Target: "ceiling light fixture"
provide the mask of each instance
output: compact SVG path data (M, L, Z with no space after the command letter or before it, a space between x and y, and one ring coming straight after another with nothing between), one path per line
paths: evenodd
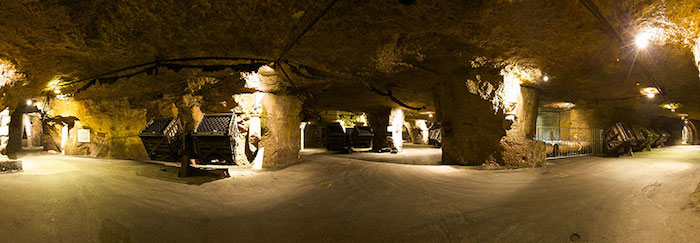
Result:
M644 32L637 35L637 37L635 39L635 43L638 48L642 49L646 49L649 43L650 38L650 34L648 32Z
M641 94L646 96L651 99L655 97L655 95L660 93L658 89L654 87L644 87L646 88L642 88L640 91Z
M662 107L669 110L673 112L677 111L676 110L680 105L677 103L673 103L671 102L669 103L664 104L660 107Z

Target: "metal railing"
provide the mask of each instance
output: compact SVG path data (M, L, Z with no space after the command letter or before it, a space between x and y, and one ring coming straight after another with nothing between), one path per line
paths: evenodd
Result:
M584 128L571 128L551 126L537 126L536 135L535 139L546 143L546 158L549 159L563 158L596 154L603 154L603 144L602 129Z

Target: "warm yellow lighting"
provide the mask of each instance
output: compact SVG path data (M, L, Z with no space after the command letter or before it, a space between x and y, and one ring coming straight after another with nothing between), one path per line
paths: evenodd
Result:
M658 89L654 87L645 87L647 88L642 88L640 91L641 94L646 96L649 98L654 98L656 94L658 94L660 93Z
M547 82L549 79L549 77L548 76L544 76L543 79L543 81Z
M576 106L574 103L568 102L550 102L552 103L545 104L542 106L549 108L563 109L567 110L572 108Z
M700 37L698 37L695 41L695 43L692 50L694 56L695 64L700 72ZM699 76L700 78L700 75Z
M62 74L59 74L54 76L50 82L49 81L44 91L47 92L51 92L55 94L59 95L63 92L61 92L61 88L66 86L68 85L66 81L64 81L64 78L68 78L67 76Z
M394 129L393 133L392 134L392 141L395 148L400 152L402 151L403 140L402 131L402 127L404 123L404 114L402 109L398 108L393 108L391 112L389 119L391 125Z
M675 111L680 105L677 103L667 103L660 106L666 109L673 111L671 112L675 112Z
M644 32L639 34L638 34L636 38L635 39L635 43L638 48L643 49L647 48L649 41L651 37L649 32Z
M365 113L364 113L360 116L359 120L359 124L360 122L363 126L367 126L368 125L367 118Z
M427 115L431 118L433 117L433 114L431 114Z
M304 144L305 136L305 127L306 127L308 123L306 122L301 122L300 125L301 136L300 143L300 150L303 151L305 147Z
M520 94L520 81L516 76L511 73L507 73L504 75L504 103L509 104L517 104L517 99Z
M415 121L416 127L418 127L421 131L421 143L424 144L428 144L429 140L429 129L427 125L427 121L422 119L420 119Z
M260 90L262 85L260 78L257 72L251 72L247 73L242 71L241 76L245 81L245 87L253 89Z
M29 115L25 114L24 113L23 118L24 131L28 139L27 140L28 145L31 146L32 146L32 127L31 118Z
M21 80L25 78L25 76L16 70L15 65L11 62L4 59L0 59L0 87L11 84L17 81Z
M253 161L251 169L254 170L262 170L263 166L264 158L264 149L266 148L259 148Z
M64 125L62 126L61 139L61 151L64 156L65 154L65 152L66 146L68 142L69 132L68 125Z
M275 75L275 70L271 67L267 65L263 65L265 66L260 67L258 71L260 75L269 76Z
M33 101L31 100L27 100L26 103L29 107L30 106L33 104Z
M338 119L338 120L335 121L338 122L341 126L342 129L345 134L346 132L345 122L342 120Z

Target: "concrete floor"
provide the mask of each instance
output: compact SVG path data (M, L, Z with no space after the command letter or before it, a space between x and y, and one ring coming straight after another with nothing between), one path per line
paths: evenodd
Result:
M0 175L0 242L208 242L253 241L410 241L450 242L461 241L562 242L572 240L603 242L696 242L700 237L700 214L690 205L690 196L700 181L700 146L669 147L624 158L585 157L553 161L548 167L511 170L481 170L474 167L460 167L368 162L336 154L305 152L304 163L276 171L235 173L229 178L216 180L214 175L178 180L171 168L131 161L107 160L31 154L24 157L25 173Z

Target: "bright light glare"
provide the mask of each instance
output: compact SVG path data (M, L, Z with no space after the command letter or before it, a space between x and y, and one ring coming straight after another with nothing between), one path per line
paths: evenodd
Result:
M549 77L548 76L544 76L543 79L546 83L549 79Z
M646 96L651 99L655 97L655 95L660 93L658 89L654 87L648 87L640 89L640 92L641 94Z
M29 107L30 106L33 104L33 101L31 100L27 100L26 103Z
M261 90L262 83L259 76L257 72L248 72L250 73L245 72L241 72L240 74L242 78L245 82L245 87L248 88Z
M638 48L643 49L644 49L648 46L650 38L650 34L647 32L643 32L645 33L641 33L636 37L635 42Z

